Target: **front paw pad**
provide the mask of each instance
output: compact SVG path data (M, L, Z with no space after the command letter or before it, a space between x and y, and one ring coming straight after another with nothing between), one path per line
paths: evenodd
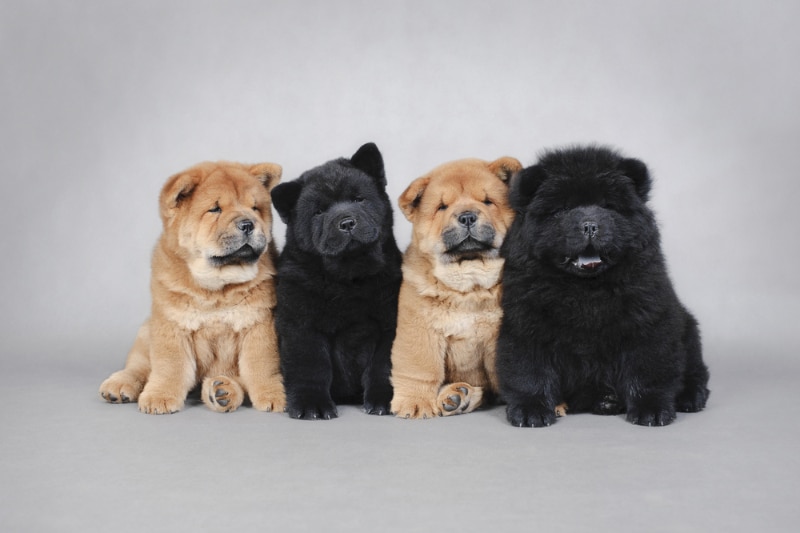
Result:
M206 378L203 383L201 395L203 402L212 410L218 412L231 412L236 410L242 403L244 395L243 390L239 383L228 377L221 376L214 378Z
M482 387L473 387L466 383L455 383L443 387L438 396L437 403L440 407L440 414L443 416L451 416L470 412L476 409L481 403L483 392Z

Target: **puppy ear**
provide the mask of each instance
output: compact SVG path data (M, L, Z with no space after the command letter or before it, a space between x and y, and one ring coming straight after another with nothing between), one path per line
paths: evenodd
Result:
M401 195L398 201L398 205L405 216L409 221L412 221L413 215L421 200L422 196L430 181L430 177L421 177L412 182L408 187Z
M262 163L251 165L247 170L260 181L268 191L272 190L280 181L282 174L282 168L280 165L273 163Z
M489 164L489 170L500 178L503 182L508 183L512 176L516 173L522 170L522 164L517 159L510 157L502 157Z
M511 207L518 212L523 212L534 196L539 187L547 178L547 173L543 166L539 165L535 165L524 169L514 175L510 183L509 200Z
M302 189L302 184L297 180L276 185L271 191L271 196L273 205L277 211L281 219L285 223L289 224L290 215L296 204Z
M355 167L361 170L377 180L378 184L382 187L386 187L386 182L383 158L379 150L375 144L371 142L362 145L350 159L351 164Z
M165 222L173 217L179 206L184 202L190 198L202 178L202 172L198 169L189 169L191 170L176 174L169 178L162 188L159 201L160 207L160 211L162 218Z
M634 182L635 189L645 203L649 198L649 193L651 189L652 181L647 166L640 160L633 158L622 159L619 165L619 169Z

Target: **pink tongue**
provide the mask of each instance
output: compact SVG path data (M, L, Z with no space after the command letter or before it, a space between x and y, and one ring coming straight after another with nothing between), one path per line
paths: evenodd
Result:
M596 268L602 264L602 261L599 256L595 255L591 256L579 256L576 262L576 266L583 269L592 269Z

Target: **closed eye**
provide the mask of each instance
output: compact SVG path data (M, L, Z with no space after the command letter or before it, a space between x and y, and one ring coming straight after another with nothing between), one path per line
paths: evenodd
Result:
M449 207L443 203L438 207L438 211L443 211L447 209Z
M213 208L208 210L209 213L220 213L221 211L221 209L219 205L217 205Z
M492 200L487 197L483 202L484 204L488 206L488 205L492 205L495 203Z

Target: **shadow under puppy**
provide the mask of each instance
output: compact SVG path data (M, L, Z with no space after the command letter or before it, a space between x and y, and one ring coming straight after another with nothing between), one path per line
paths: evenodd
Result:
M673 422L678 411L692 412L702 410L708 397L708 370L702 359L698 323L677 298L668 276L654 214L646 205L652 182L646 164L605 148L588 146L545 152L537 164L523 170L512 180L510 201L518 213L501 252L505 258L502 326L500 330L497 361L501 394L507 402L507 419L515 426L545 426L554 423L553 406L565 400L572 410L614 415L625 411L629 422L641 425L665 425Z
M391 202L386 193L386 181L382 155L373 143L362 145L350 159L339 158L307 171L295 180L280 185L271 191L274 205L287 226L286 243L279 260L276 323L279 339L281 364L287 395L287 412L292 418L313 419L331 419L337 416L336 403L362 403L366 413L381 415L388 413L392 394L390 380L390 352L395 333L398 295L401 277L401 255L394 240Z
M400 291L397 332L392 352L393 413L402 418L426 418L471 412L498 390L495 369L495 345L501 314L500 305L502 260L498 251L515 213L507 204L508 181L512 174L522 168L516 159L504 157L492 162L467 159L444 164L412 182L399 199L400 208L412 225L412 240L403 258L403 282Z
M256 409L282 411L285 403L272 310L276 303L274 283L276 250L271 236L272 218L269 191L280 180L281 166L271 163L248 165L225 162L200 164L171 177L162 188L159 204L164 229L153 252L151 282L152 314L141 327L124 369L111 375L100 387L102 397L113 404L137 401L140 411L152 414L172 413L181 409L190 390L202 381L202 400L211 409L220 412L233 411L241 405L246 393Z

